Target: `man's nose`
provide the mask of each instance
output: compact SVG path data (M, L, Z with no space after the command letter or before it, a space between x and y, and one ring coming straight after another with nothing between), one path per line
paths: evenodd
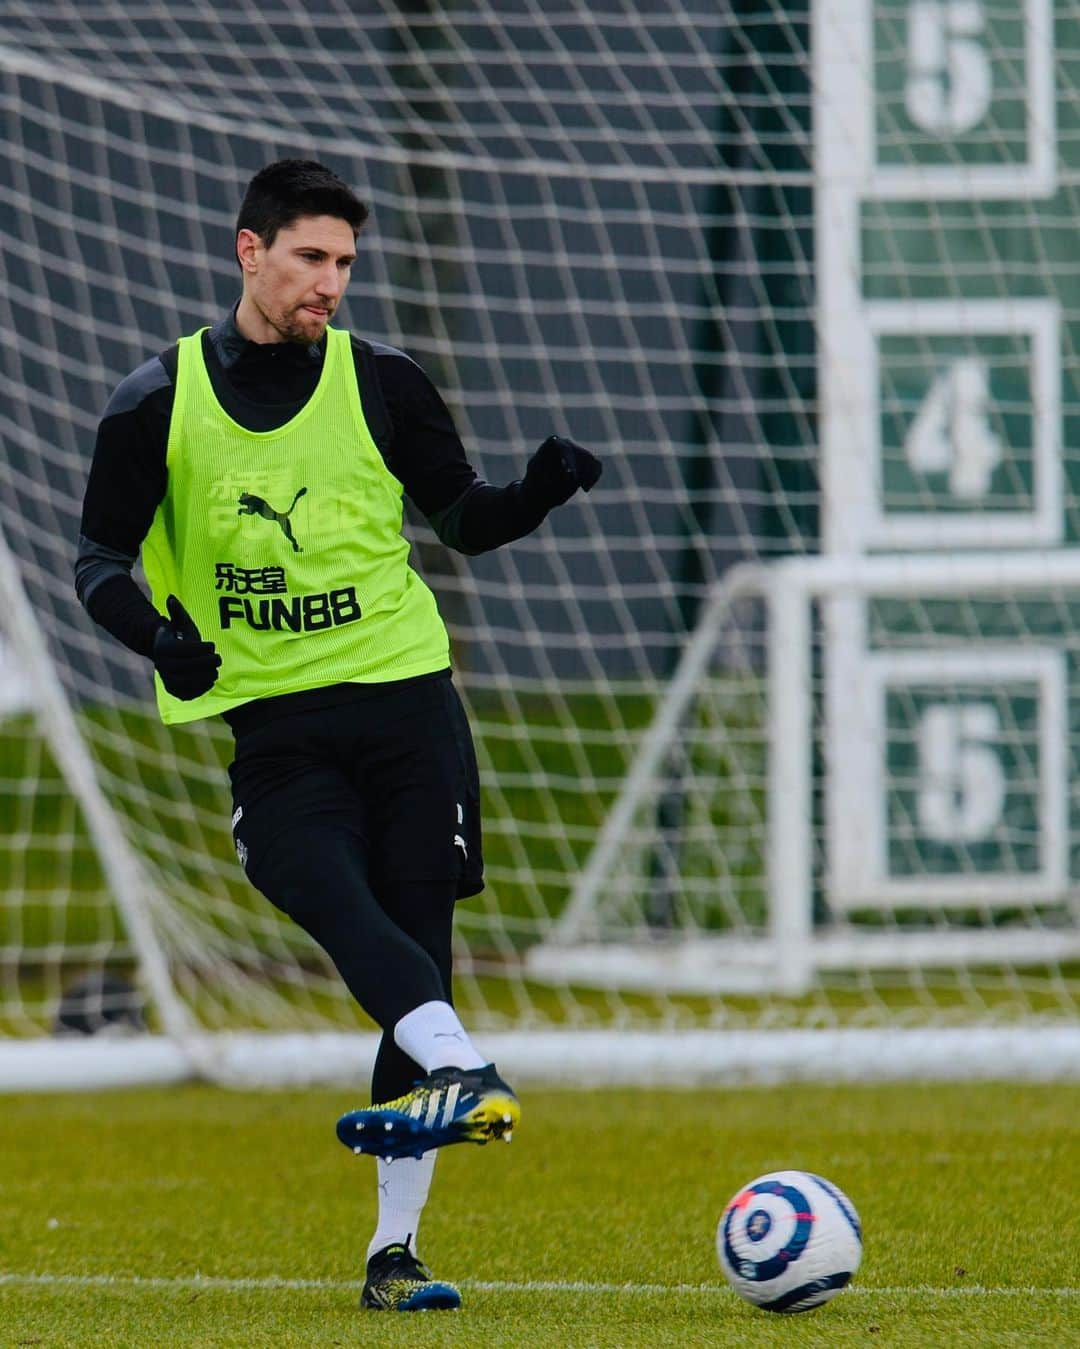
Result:
M341 293L343 286L342 278L336 264L327 267L320 272L317 284L317 291L320 296L328 298L337 298Z

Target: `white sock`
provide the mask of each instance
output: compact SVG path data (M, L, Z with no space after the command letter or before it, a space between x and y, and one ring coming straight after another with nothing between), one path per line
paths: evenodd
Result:
M416 1008L400 1019L393 1029L393 1037L399 1048L429 1073L438 1068L453 1066L466 1070L484 1067L488 1061L478 1053L453 1008L446 1001L429 1001Z
M418 1158L377 1159L378 1201L377 1227L369 1245L366 1258L394 1243L407 1244L416 1255L416 1238L421 1214L428 1198L437 1154L435 1149Z

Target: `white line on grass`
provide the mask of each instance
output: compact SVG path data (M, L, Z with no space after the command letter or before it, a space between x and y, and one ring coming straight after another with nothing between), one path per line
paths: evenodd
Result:
M354 1291L362 1288L362 1281L278 1278L231 1278L196 1275L184 1277L0 1273L0 1287L108 1287L142 1289L248 1291ZM520 1293L576 1293L650 1296L730 1293L724 1282L696 1284L662 1284L571 1281L489 1281L460 1279L460 1287L481 1292ZM922 1285L881 1287L855 1284L844 1295L938 1297L942 1298L1029 1297L1070 1298L1080 1296L1080 1287L987 1287L979 1285L944 1287Z

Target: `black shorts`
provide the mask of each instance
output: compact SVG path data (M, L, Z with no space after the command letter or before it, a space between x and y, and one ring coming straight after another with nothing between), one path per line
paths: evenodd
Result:
M302 832L307 824L337 825L354 836L367 858L369 883L377 897L381 884L396 880L453 881L459 900L484 888L478 770L471 732L460 699L448 673L442 676L376 686L336 686L310 707L298 694L259 704L260 717L233 721L237 750L229 772L233 789L233 835L240 861L256 886L260 867L277 839Z

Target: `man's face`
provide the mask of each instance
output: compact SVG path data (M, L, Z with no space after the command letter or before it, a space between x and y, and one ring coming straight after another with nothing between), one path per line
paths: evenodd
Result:
M254 340L263 342L286 341L307 344L320 340L347 286L355 256L355 242L351 227L345 220L331 216L303 217L279 231L269 249L251 230L240 230L236 245L244 276L244 311Z

